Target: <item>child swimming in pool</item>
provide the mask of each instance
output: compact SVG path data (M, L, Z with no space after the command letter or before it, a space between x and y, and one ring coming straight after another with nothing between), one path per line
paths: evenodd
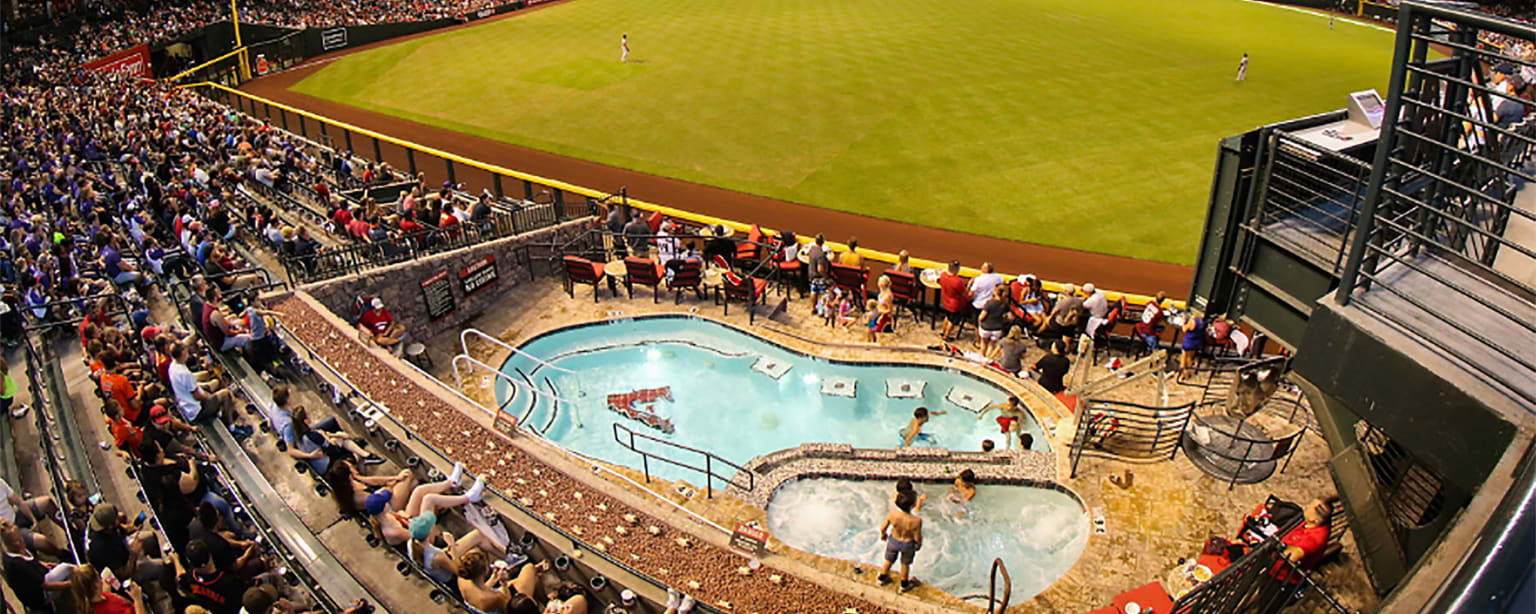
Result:
M910 447L914 441L920 441L932 445L937 445L937 441L931 434L921 432L921 428L930 419L930 415L945 415L947 411L935 411L931 412L925 407L919 407L914 410L913 418L905 428L899 432L903 439L902 447Z
M955 477L955 482L949 486L949 493L944 496L944 504L940 513L950 520L959 521L963 519L971 512L971 499L976 499L976 472L967 469Z

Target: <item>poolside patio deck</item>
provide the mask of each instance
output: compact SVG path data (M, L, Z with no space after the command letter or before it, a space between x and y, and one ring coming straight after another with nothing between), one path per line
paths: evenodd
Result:
M1244 515L1271 494L1297 503L1336 493L1327 467L1328 448L1320 436L1307 434L1288 469L1257 485L1239 485L1229 491L1225 483L1208 477L1182 456L1150 465L1084 458L1077 479L1068 478L1066 450L1073 424L1068 410L1035 386L975 366L970 371L1017 391L1049 435L1056 482L1074 491L1084 502L1092 519L1104 519L1102 532L1095 531L1078 562L1042 594L1022 604L1012 604L1008 612L1084 612L1107 606L1115 595L1161 578L1183 558L1194 557L1209 536L1232 536ZM605 287L596 305L585 292L569 299L557 280L540 280L511 291L505 303L524 307L481 314L471 325L514 345L551 329L600 319L669 313L687 313L730 324L796 350L845 360L895 360L965 367L965 362L920 349L938 342L938 334L927 325L904 317L900 333L884 336L879 347L862 342L862 331L829 327L809 313L810 302L793 297L785 314L769 321L762 306L755 326L749 325L745 311L735 304L728 318L718 306L686 296L679 307L666 300L656 305L639 289L634 300L610 296ZM1353 537L1345 534L1343 554L1320 569L1322 581L1345 606L1361 611L1374 611L1378 601L1354 552ZM765 511L758 504L717 492L714 500L679 495L673 484L654 479L648 489L726 527L751 520L765 522ZM823 572L818 583L858 596L875 588L873 574L855 572L855 563L811 555L770 540L770 551ZM925 585L911 593L911 612L931 610L976 611L980 609ZM435 363L433 374L451 386L454 379L448 359L459 352L458 335L444 334L427 342ZM1149 382L1118 389L1116 398L1153 403L1156 391ZM490 377L466 377L464 393L483 402L491 400ZM471 342L471 355L495 366L505 360L505 351L488 344ZM1170 403L1195 400L1199 389L1170 384ZM1134 473L1129 488L1113 485L1109 477ZM633 491L634 485L610 478L612 488ZM643 476L637 471L615 467L642 484ZM1041 352L1032 349L1025 362L1031 365Z

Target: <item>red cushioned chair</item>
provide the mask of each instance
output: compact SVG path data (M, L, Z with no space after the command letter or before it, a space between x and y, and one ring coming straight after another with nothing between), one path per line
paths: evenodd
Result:
M739 300L745 303L749 314L749 323L755 323L755 313L753 308L762 301L764 290L768 284L767 280L751 277L744 277L728 270L724 275L722 290L725 303L725 313L728 317L729 303L733 300Z
M916 307L922 304L922 288L916 276L911 273L888 270L884 273L891 281L891 290L894 298L895 310L892 321L893 329L896 320L903 310L911 311L916 318Z
M775 237L770 242L770 249L772 253L772 264L782 293L788 295L788 286L792 283L799 287L801 299L805 297L807 284L805 265L796 258L786 254L786 244L782 239Z
M594 303L597 303L597 295L598 285L605 277L604 264L575 256L568 255L563 257L563 263L566 273L566 287L568 294L574 298L574 284L588 284L593 286L593 295Z
M682 290L691 288L700 300L704 299L703 288L703 266L700 260L689 259L684 261L668 283L670 289L674 290L674 304L680 304L680 294Z
M625 261L626 273L625 284L629 298L633 298L633 285L647 286L653 288L653 304L659 301L659 286L664 279L664 268L653 260L633 257L627 257Z
M867 282L869 274L867 270L857 267L832 263L830 270L830 275L835 285L849 292L858 297L857 308L862 310L867 300Z
M746 270L759 261L760 243L765 238L759 225L754 224L751 228L745 242L738 244L735 260Z
M663 222L665 218L661 212L657 211L652 213L647 222L652 234L658 234Z

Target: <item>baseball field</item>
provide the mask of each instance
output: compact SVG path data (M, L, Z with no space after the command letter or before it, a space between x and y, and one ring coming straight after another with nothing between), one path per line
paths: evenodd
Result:
M805 204L981 235L1175 263L1192 262L1207 201L1217 140L1271 122L1342 108L1346 92L1386 86L1392 34L1341 20L1331 30L1326 17L1240 0L967 0L940 3L899 0L577 0L501 20L347 55L291 86L296 92L431 125L593 162ZM1234 82L1238 59L1246 52L1252 58L1246 82ZM620 34L629 36L629 61L620 63Z

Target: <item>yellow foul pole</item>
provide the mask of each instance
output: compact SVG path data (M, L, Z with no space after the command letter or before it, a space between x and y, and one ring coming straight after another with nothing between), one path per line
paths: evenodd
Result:
M239 62L239 69L241 81L248 80L251 76L248 59L248 53L243 48L237 5L237 0L231 0L231 14L234 31L235 43L236 49L240 49Z

